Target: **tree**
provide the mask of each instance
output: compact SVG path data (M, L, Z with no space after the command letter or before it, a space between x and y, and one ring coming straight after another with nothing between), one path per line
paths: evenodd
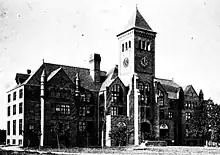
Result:
M51 129L52 132L55 133L57 142L58 149L60 149L60 145L59 136L59 126L58 122L56 122L52 124Z
M129 138L131 134L131 131L129 131L125 123L119 123L119 124L113 127L112 128L112 129L109 134L109 137L114 141L112 142L116 144L115 145L119 146L126 145L126 143Z
M187 120L187 129L188 127L187 135L188 137L199 138L203 140L204 143L204 141L208 141L210 140L214 142L220 142L220 105L214 104L212 100L206 100L208 101L204 101L202 105L196 110L194 112L192 115L191 119Z

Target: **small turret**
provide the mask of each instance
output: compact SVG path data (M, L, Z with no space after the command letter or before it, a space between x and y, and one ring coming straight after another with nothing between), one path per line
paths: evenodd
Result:
M200 102L204 100L204 95L202 89L200 89L199 96L199 100Z

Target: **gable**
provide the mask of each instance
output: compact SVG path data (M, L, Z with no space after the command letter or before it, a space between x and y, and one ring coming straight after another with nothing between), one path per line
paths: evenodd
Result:
M109 84L108 90L112 90L110 89L114 86L113 85L117 84L121 86L123 93L127 92L126 91L126 87L119 77L118 77L114 79L110 85Z
M72 80L70 79L62 68L60 68L52 72L51 73L47 78L47 86L50 87L50 86L62 88L74 88L74 84Z
M190 86L187 86L184 93L186 93L183 95L188 96L192 96L196 97L194 96L198 97L198 95L192 85L188 85Z

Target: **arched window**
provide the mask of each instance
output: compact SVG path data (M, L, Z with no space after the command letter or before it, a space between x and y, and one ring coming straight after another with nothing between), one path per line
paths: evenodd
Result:
M139 40L139 49L142 49L142 42L143 41Z
M129 41L129 48L131 48L131 41Z
M145 50L145 46L146 42L144 41L142 41L142 49Z
M150 42L147 42L147 51L151 51L151 46Z

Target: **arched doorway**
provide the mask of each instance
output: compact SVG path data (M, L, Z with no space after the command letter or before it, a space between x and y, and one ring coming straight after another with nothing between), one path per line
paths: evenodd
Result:
M150 140L151 138L151 126L149 122L144 122L142 123L141 124L141 133L142 137L141 135L142 139L143 140Z
M161 139L165 139L169 137L169 129L167 124L164 123L160 125L160 137Z

